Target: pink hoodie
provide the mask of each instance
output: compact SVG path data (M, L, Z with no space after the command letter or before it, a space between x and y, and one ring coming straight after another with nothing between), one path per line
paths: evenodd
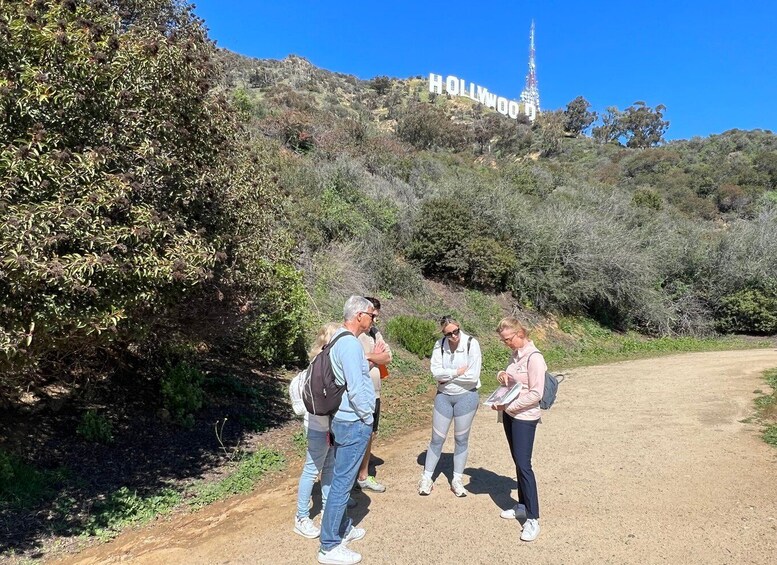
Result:
M511 362L505 371L508 375L508 384L513 385L520 381L523 385L523 389L518 397L506 407L505 411L514 418L522 420L537 420L542 416L539 406L544 390L545 374L547 367L544 358L531 340L527 340L523 348L514 351ZM528 356L533 353L531 359L527 366Z

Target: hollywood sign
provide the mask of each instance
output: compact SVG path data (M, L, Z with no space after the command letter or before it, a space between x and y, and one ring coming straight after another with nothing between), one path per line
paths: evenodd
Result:
M447 76L444 81L442 76L430 72L429 79L429 92L437 94L447 93L452 96L460 96L469 98L513 119L522 114L527 116L531 122L535 120L537 113L534 104L510 100L490 92L485 88L452 75Z

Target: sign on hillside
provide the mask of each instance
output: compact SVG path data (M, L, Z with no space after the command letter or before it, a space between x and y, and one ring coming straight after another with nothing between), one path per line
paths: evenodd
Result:
M447 76L444 81L442 76L430 72L429 79L429 92L439 94L447 93L452 96L460 96L469 98L513 119L522 114L527 116L530 121L535 121L537 114L537 109L533 104L511 100L488 91L488 89L452 75Z

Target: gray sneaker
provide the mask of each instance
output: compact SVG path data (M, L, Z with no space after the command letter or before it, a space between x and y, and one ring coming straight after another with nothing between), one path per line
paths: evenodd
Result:
M361 490L368 490L380 493L385 492L386 487L377 481L374 476L368 476L365 480L361 480L357 479L357 484Z
M345 536L342 541L343 544L347 544L351 542L360 540L365 537L366 533L366 529L356 527L352 527Z
M458 497L465 497L467 494L467 492L463 485L461 480L455 477L451 482L451 491Z
M295 526L293 531L306 538L313 539L317 538L320 534L320 530L308 516L303 518L295 518Z

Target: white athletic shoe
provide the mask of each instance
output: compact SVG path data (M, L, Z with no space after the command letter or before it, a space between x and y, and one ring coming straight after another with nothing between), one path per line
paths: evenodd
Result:
M303 518L295 518L295 523L294 532L306 538L314 539L320 536L320 530L308 516Z
M343 539L342 542L343 544L347 544L351 542L361 540L366 534L366 530L362 528L352 527Z
M500 515L501 518L510 520L515 519L519 519L520 515L526 516L526 510L524 505L520 503L509 509L503 510Z
M426 476L422 476L419 482L418 491L420 495L429 495L433 488L433 482L431 478L427 478Z
M458 497L464 497L468 494L462 483L461 479L455 478L451 482L451 491Z
M540 528L539 524L538 519L527 519L526 523L524 524L522 533L520 539L527 542L534 541L538 536L540 532Z
M317 557L319 563L333 565L350 565L358 563L362 560L362 555L351 550L342 543L328 551L319 550Z

